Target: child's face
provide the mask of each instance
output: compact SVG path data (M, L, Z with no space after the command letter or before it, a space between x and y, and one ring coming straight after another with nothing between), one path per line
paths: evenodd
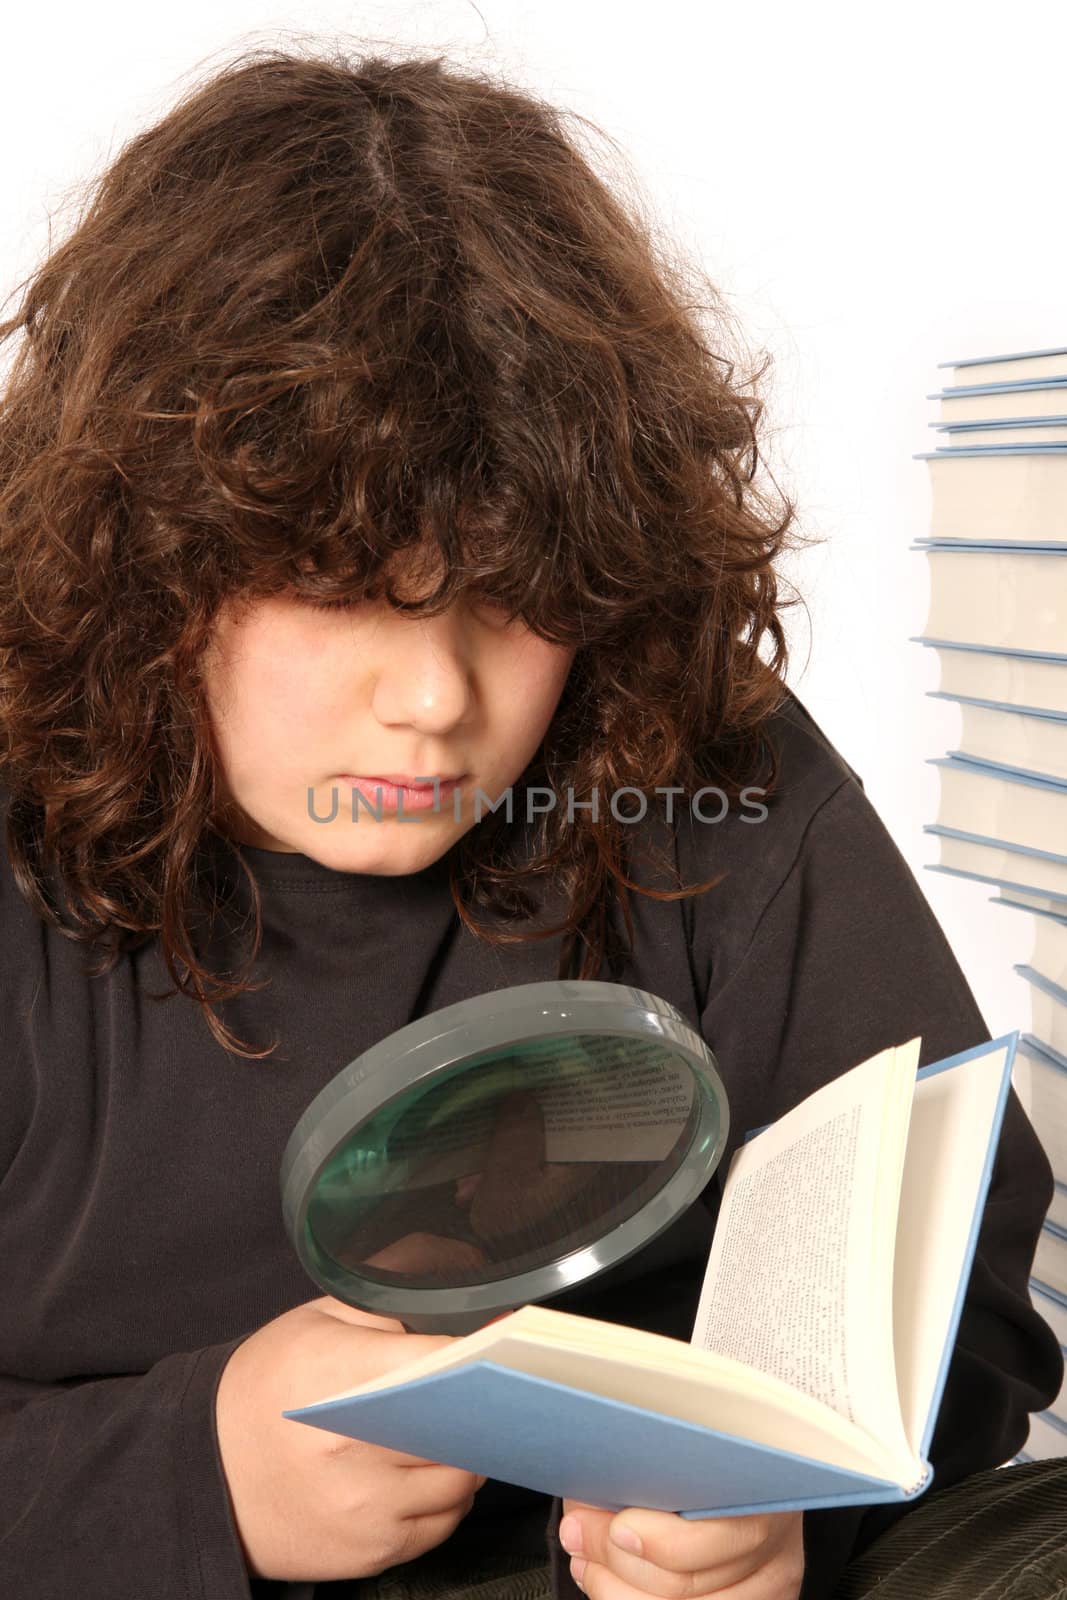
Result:
M475 823L474 792L483 790L482 812L518 779L541 744L566 682L576 649L551 644L492 608L460 602L436 618L402 617L383 600L329 611L291 597L271 598L241 610L223 606L202 664L210 715L223 765L223 793L240 808L231 832L243 843L283 852L301 852L337 870L397 875L417 871L436 860ZM342 776L379 777L392 773L418 778L462 774L458 801L442 787L438 810L415 811L405 802L403 821L385 800L380 821L362 800L352 821L352 789ZM522 797L515 794L513 815L519 819Z

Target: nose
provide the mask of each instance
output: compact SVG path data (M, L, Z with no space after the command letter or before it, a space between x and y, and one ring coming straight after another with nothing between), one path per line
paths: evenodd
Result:
M383 725L407 725L429 733L445 732L468 717L475 702L470 630L466 629L456 607L433 618L396 617L383 637L384 648L373 697L373 711Z

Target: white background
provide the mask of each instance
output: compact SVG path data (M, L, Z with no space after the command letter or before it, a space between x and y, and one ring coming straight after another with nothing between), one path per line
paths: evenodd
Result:
M102 168L135 130L154 120L195 81L246 47L347 36L354 50L391 45L446 53L457 65L498 71L588 118L619 142L663 227L692 252L730 302L753 352L771 352L764 448L779 486L798 501L802 527L827 541L787 569L808 603L790 620L793 688L856 770L947 932L993 1034L1030 1024L1029 989L1010 967L1030 955L1030 918L989 906L990 887L922 870L939 852L922 825L936 818L938 778L925 759L955 746L957 708L924 695L938 683L934 653L907 640L924 628L927 598L926 558L907 547L929 521L928 468L912 456L934 446L932 391L951 379L938 362L1067 344L1063 107L1067 4L899 3L886 7L821 3L559 0L296 6L271 10L257 0L192 0L161 9L113 0L17 7L6 18L0 149L3 166L0 273L5 295L47 248L49 214L61 237L65 193Z

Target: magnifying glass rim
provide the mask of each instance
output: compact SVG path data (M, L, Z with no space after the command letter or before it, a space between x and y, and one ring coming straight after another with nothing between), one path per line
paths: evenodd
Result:
M729 1134L729 1104L713 1051L673 1005L644 989L596 980L559 979L519 985L474 996L419 1018L376 1044L335 1075L303 1113L287 1142L280 1171L285 1225L305 1270L314 1281L343 1302L413 1324L425 1318L441 1326L449 1318L463 1319L547 1298L623 1261L661 1233L702 1190L721 1159ZM604 1236L534 1268L480 1284L428 1287L380 1283L338 1263L318 1246L306 1222L322 1171L356 1129L425 1079L473 1057L525 1043L589 1034L641 1039L682 1056L704 1088L688 1148L718 1129L713 1148L697 1169L683 1162L655 1195ZM602 1017L605 1006L613 1008L610 1024ZM352 1300L352 1288L358 1285L360 1300ZM389 1094L382 1094L387 1073Z

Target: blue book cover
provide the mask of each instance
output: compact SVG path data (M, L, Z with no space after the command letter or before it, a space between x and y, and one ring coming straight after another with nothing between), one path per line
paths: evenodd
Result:
M981 365L1029 359L1054 355L1067 355L1067 347L1045 347L1040 349L958 358L937 363L939 369L950 368L964 368Z
M924 397L933 400L941 400L970 395L989 395L996 397L1009 393L1030 390L1052 390L1063 391L1067 383L1067 377L1039 378L1009 380L997 383L988 383L947 386L941 390L929 393Z
M1045 786L1054 792L1057 788L1067 792L1067 777L1028 768L955 749L949 751L946 758L926 758L933 761L947 759L972 766L993 776L1009 779L1016 778L1032 780Z
M1037 971L1027 963L1015 963L1012 968L1037 988L1067 1008L1067 990L1054 981Z
M1052 454L1061 455L1067 452L1067 441L1033 441L1025 443L1000 443L976 444L972 441L960 440L949 446L936 446L933 452L913 453L912 460L954 459L962 456L1005 455L1023 454L1030 455Z
M1058 724L1067 722L1067 708L1059 709L1033 707L1006 701L992 700L987 698L938 689L925 691L927 696L962 704L976 705L984 708L1007 711L1017 715L1031 717ZM960 752L949 752L956 755Z
M966 644L932 636L908 636L908 642L917 642L927 647L966 650L975 653L984 653L1017 657L1028 660L1034 660L1058 663L1067 662L1067 651L1061 652L1044 651L986 644Z
M1067 423L1067 414L1053 414L1047 416L1039 415L1014 418L1010 417L951 421L932 421L927 424L929 428L948 434L952 438L964 439L968 434L997 429L1024 429L1062 426Z
M986 446L974 445L960 447L952 451L952 458L991 455L1022 455L1063 454L1067 449L1067 443L1059 442L1048 442L1043 444L1039 443ZM911 459L916 460L935 460L948 458L948 452L942 449L931 452L913 452Z
M918 536L908 548L911 553L926 553L944 550L965 551L999 551L1017 554L1038 553L1062 553L1067 550L1067 540L1010 539L1004 538L963 538L951 536Z
M915 1498L934 1480L928 1453L957 1332L995 1157L1019 1034L1017 1030L917 1070L920 1039L887 1050L818 1090L777 1122L748 1135L735 1153L725 1185L701 1305L716 1303L714 1269L730 1245L731 1179L745 1151L752 1162L773 1154L787 1138L803 1144L805 1161L822 1127L839 1126L844 1099L819 1101L823 1124L805 1110L856 1075L851 1106L878 1154L875 1162L860 1159L833 1184L838 1226L864 1213L851 1186L853 1170L862 1169L862 1184L876 1167L880 1213L903 1242L871 1257L890 1312L885 1347L898 1375L885 1439L876 1440L837 1406L711 1344L668 1339L538 1307L525 1307L383 1378L282 1414L295 1421L540 1491L614 1509L637 1506L702 1517L890 1502ZM915 1311L906 1321L911 1342L903 1364L893 1352L894 1301ZM879 1379L862 1398L867 1408L886 1407L885 1387ZM796 1228L793 1206L788 1217L767 1213L784 1234ZM862 1327L863 1365L871 1342L867 1302ZM703 1410L728 1426L693 1420L703 1390ZM944 1174L936 1196L923 1180L930 1170ZM568 1382L544 1373L566 1367ZM815 1208L821 1230L829 1205Z
M1067 1074L1067 1058L1052 1045L1028 1032L1022 1032L1019 1039L1019 1049L1024 1054L1029 1055L1041 1063L1055 1068L1059 1071Z
M989 900L991 904L1022 910L1040 918L1057 923L1067 922L1067 897L1045 896L1060 908L1054 911L1051 907L1035 906L1003 894L990 896Z
M1051 899L1061 902L1067 915L1067 894L1063 894L1022 879L1007 879L1000 876L949 866L942 862L923 864L923 870L994 886L1009 892L1023 892L1029 894L1043 894ZM1020 860L1020 871L1026 872L1026 863Z

